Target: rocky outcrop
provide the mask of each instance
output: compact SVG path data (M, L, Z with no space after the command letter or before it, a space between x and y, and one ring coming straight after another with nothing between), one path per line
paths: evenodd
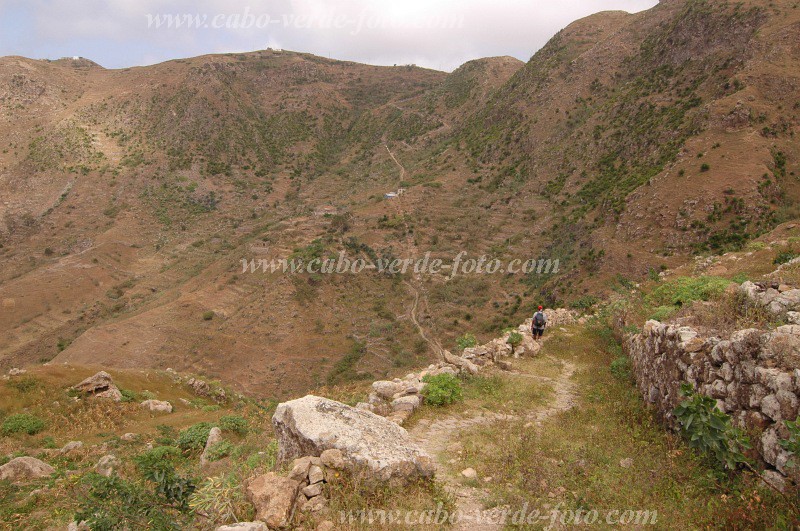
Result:
M692 328L647 321L641 333L629 338L627 345L638 387L647 401L655 406L662 416L671 426L677 427L672 411L682 400L679 389L683 382L689 383L699 392L716 399L718 408L731 416L736 425L758 435L757 447L764 461L784 474L791 472L788 462L791 456L780 446L780 440L788 438L789 434L783 421L796 419L798 415L800 384L800 325L781 326L772 331L753 329L740 330L723 339L718 337L705 337Z
M9 481L16 484L31 480L50 476L55 473L55 469L47 463L35 458L26 456L14 458L4 465L0 466L0 481Z
M114 383L110 375L106 371L101 371L84 380L78 384L72 387L72 389L93 397L110 399L114 401L121 401L122 395L120 391Z
M374 480L383 481L404 482L417 477L432 477L434 470L431 458L415 444L406 431L395 423L374 413L323 398L310 395L303 398L280 404L272 419L279 446L278 460L282 463L301 456L320 456L324 451L332 449L339 450L348 470Z

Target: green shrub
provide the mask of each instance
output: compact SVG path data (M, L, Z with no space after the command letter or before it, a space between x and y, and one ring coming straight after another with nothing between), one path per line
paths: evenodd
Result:
M218 442L209 448L208 455L208 460L213 462L218 460L231 454L234 448L233 444L228 441L224 440Z
M247 434L248 430L248 421L243 417L236 415L226 415L228 416L223 416L219 419L218 424L221 430L238 434L243 436Z
M517 331L511 331L506 341L512 348L512 354L516 349L516 347L520 345L524 337Z
M39 387L40 383L38 379L29 375L24 375L10 379L7 383L8 386L23 394L27 393Z
M215 312L211 311L207 311L202 314L202 316L203 320L208 321L212 320L215 316Z
M122 396L121 401L124 402L132 402L136 401L137 397L137 394L133 391L126 389L120 389L120 392Z
M723 278L710 276L700 277L680 277L666 282L654 289L649 298L650 302L657 306L675 306L680 307L688 303L699 300L706 301L724 292L731 281Z
M707 163L703 163L701 166L700 171L703 172L708 172L710 169L710 165Z
M455 376L448 374L440 374L434 376L428 375L423 378L423 382L427 384L423 390L422 393L428 403L435 406L444 406L459 401L463 398L461 383Z
M3 435L9 435L19 433L25 433L29 435L34 435L42 431L46 426L45 421L33 415L24 413L22 414L15 414L11 415L4 420L1 429Z
M595 296L590 295L586 295L578 299L571 303L571 307L577 310L583 311L587 311L591 309L599 302L599 298Z
M784 421L789 433L789 438L785 440L780 440L779 442L781 446L795 457L800 455L800 416L794 421ZM792 460L791 465L796 467L796 463Z
M467 348L471 348L477 346L477 339L472 333L466 333L460 337L456 339L457 348L462 351Z
M649 318L650 319L663 322L673 315L678 309L674 306L660 306L655 309Z
M695 392L690 384L684 383L681 387L681 395L687 398L674 409L674 413L681 426L681 430L690 447L700 450L705 455L710 458L712 462L727 469L735 469L739 465L747 462L743 452L751 448L749 441L741 430L732 426L730 417L716 408L716 401L709 397Z
M774 265L781 265L789 262L795 258L799 255L793 251L789 250L785 250L779 253L778 253L773 262Z
M178 447L185 452L195 452L203 450L207 441L209 433L212 427L211 423L205 422L201 422L183 430L179 434L177 440Z

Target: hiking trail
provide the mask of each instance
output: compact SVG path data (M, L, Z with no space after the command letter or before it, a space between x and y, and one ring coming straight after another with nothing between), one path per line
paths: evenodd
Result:
M548 360L561 365L560 374L554 378L528 373L518 372L508 373L517 376L540 380L552 384L553 396L549 404L543 407L533 409L523 416L484 411L473 411L460 415L454 415L433 419L422 419L409 431L413 439L427 452L432 456L436 464L436 477L445 484L445 489L455 497L456 510L461 515L453 530L486 531L502 529L502 525L491 523L503 510L502 506L484 510L484 501L489 493L486 489L467 485L458 471L452 470L452 464L444 464L453 451L451 447L460 433L473 427L489 425L496 422L523 419L529 420L535 427L539 427L546 419L568 410L575 406L577 399L575 384L571 379L576 369L575 363L546 356Z

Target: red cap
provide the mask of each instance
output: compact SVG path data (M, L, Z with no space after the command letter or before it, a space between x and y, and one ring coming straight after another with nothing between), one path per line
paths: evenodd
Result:
M543 309L543 306L539 306L538 309L541 310Z

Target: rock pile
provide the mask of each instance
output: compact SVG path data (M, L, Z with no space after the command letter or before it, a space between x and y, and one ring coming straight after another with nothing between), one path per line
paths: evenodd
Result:
M458 374L459 370L455 365L443 364L431 365L426 369L418 373L412 373L401 379L397 378L390 381L377 381L372 384L372 390L366 402L357 403L356 408L383 416L396 423L402 425L424 401L422 393L426 385L422 380L425 376L441 374Z
M117 402L122 401L122 394L113 381L110 375L104 371L100 371L94 375L84 380L78 384L72 387L72 389L93 397L110 399Z
M766 308L775 316L784 316L789 312L794 313L800 306L800 290L787 285L776 282L764 282L754 283L746 280L739 288L740 291L750 298Z
M320 456L304 456L296 459L292 462L288 476L282 476L272 472L256 477L247 484L247 497L256 507L256 518L266 523L270 529L286 528L294 520L303 520L307 514L319 515L327 510L328 500L326 493L327 484L338 476L347 466L342 452L335 449L325 450ZM299 513L300 518L294 517Z

